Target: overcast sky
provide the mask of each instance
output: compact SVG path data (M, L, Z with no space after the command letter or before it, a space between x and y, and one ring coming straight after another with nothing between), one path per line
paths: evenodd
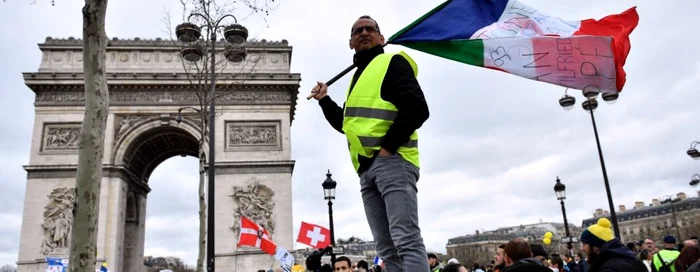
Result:
M579 224L599 207L608 208L590 117L580 108L581 92L574 92L579 103L570 111L562 110L557 101L563 94L563 88L481 68L468 66L397 46L388 46L389 51L404 50L414 58L420 67L419 79L430 107L431 117L420 130L422 170L418 184L421 227L428 249L443 252L448 238L501 227L545 221L562 222L561 209L552 189L557 174L567 186L567 210L570 221ZM563 1L543 0L525 0L529 5L567 20L599 18L637 5L641 20L631 37L632 49L626 63L627 83L618 102L613 105L602 103L595 113L615 203L632 206L637 199L645 201L682 191L696 195L688 183L693 173L700 172L700 163L684 155L691 141L700 139L700 99L696 33L687 30L696 23L691 11L700 9L700 2L576 0ZM350 27L357 17L367 14L376 17L386 38L442 2L433 0L352 0L274 0L282 3L269 16L269 29L257 18L248 21L252 36L272 40L287 39L293 47L292 71L302 76L299 100L292 128L292 157L297 163L293 174L294 218L295 236L301 220L327 226L327 214L320 185L328 168L339 183L335 210L336 237L356 236L372 240L363 211L358 179L352 170L344 138L327 124L316 101L304 99L317 80L326 81L350 64L353 52L346 47ZM0 23L3 37L0 41L0 79L2 83L0 107L0 193L0 265L17 261L26 176L21 166L28 163L33 119L33 93L24 85L21 72L37 72L41 56L37 45L47 37L81 37L81 1L57 0L53 7L45 0L31 6L30 0L11 0L0 4ZM158 166L151 178L146 227L146 255L178 255L191 265L196 261L197 213L197 163L195 159L175 157ZM165 25L162 20L165 9L177 10L177 0L122 0L108 2L107 35L122 38L164 38ZM346 76L330 88L331 97L340 103L350 77Z

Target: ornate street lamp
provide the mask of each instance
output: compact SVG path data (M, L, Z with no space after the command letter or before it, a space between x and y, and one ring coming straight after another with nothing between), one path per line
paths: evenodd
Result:
M329 221L329 225L331 244L332 247L335 248L335 246L333 216L332 206L333 204L332 200L335 199L335 190L338 183L331 178L332 175L328 169L327 177L322 184L324 191L324 199L327 200L328 205ZM332 268L334 269L335 262L336 256L335 251L331 250L330 258Z
M571 257L573 253L572 236L571 238L568 222L566 213L564 200L566 199L566 186L562 183L557 175L556 183L554 189L557 199L560 200L560 203L562 211L565 228L567 243L567 248L569 251Z
M594 112L598 105L596 98L599 92L595 90L586 89L588 90L583 90L583 94L587 99L582 103L582 108L590 113L592 123L598 151L607 197L610 210L610 219L612 222L614 232L616 237L621 238L616 214L610 187L598 133L594 115ZM564 109L568 110L572 108L575 103L575 98L566 94L567 90L564 96L559 99L559 103ZM609 104L614 104L620 95L616 93L612 94L604 93L601 98Z
M208 187L207 196L207 222L206 263L207 271L211 272L215 271L215 233L214 229L215 223L215 155L215 109L216 69L216 56L217 32L222 27L226 41L238 46L227 48L225 54L227 60L234 62L243 62L246 57L245 49L241 46L248 39L248 30L237 22L235 16L228 14L215 18L199 13L193 13L188 16L188 21L197 16L204 20L204 26L199 26L190 22L186 22L177 26L175 30L178 40L184 44L180 52L182 58L187 61L194 62L200 61L204 55L204 48L201 44L202 28L206 28L210 41L210 68L208 72L211 80L211 94L208 100L209 108L208 112L190 107L185 107L178 110L178 116L176 120L179 124L182 120L181 111L186 108L192 109L209 117L208 130L209 146L207 183ZM221 25L223 20L230 17L234 20L234 25L225 26ZM208 98L203 96L204 100Z
M700 151L698 151L696 147L700 142L696 141L693 141L690 146L690 147L686 153L692 158L695 160L700 160Z
M692 186L697 186L700 182L700 175L698 174L694 174L692 177L692 178L689 184Z

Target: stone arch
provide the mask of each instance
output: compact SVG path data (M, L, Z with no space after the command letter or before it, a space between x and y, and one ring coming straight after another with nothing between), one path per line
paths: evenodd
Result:
M164 125L160 119L154 119L140 123L129 129L116 142L112 160L115 166L124 167L135 181L147 183L149 177L152 172L159 164L168 159L177 155L198 157L198 148L199 130L198 125L191 121L186 119L183 122L176 125ZM205 156L208 150L206 142L204 148Z

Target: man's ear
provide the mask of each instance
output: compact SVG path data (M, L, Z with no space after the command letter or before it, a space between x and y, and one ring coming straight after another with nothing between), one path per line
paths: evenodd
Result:
M348 42L349 49L352 49L350 50L354 49L352 43L352 39L349 39Z
M385 39L383 35L381 34L380 33L381 44L384 45L385 43Z

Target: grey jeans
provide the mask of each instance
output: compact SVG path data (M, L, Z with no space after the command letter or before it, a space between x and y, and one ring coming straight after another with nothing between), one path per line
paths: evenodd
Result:
M416 184L419 178L419 169L409 162L405 160L398 154L387 157L376 157L370 168L360 175L361 193L367 219L376 244L376 249L379 256L385 263L385 271L390 272L404 271L411 272L429 272L429 267L426 250L419 226L417 203L417 189Z

